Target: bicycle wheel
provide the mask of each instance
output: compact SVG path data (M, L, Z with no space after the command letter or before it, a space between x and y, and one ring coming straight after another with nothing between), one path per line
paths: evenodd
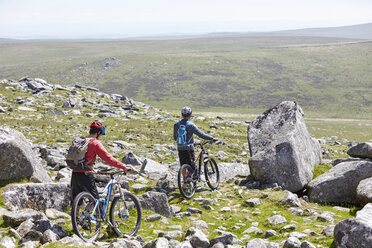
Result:
M124 200L120 197L115 197L112 202L110 209L110 221L113 225L113 229L118 236L128 235L131 236L136 234L140 227L141 223L141 209L140 204L137 198L132 194L128 192L124 192Z
M204 162L204 170L207 183L209 187L213 190L217 189L219 185L220 177L218 167L216 161L212 158L208 158L208 160Z
M93 211L95 207L97 201L90 193L86 192L80 192L76 197L73 202L71 212L71 219L74 232L81 238L85 241L89 242L94 241L97 237L99 233L101 226L101 222L96 220L100 218L100 213L98 205L93 214Z
M178 173L178 185L180 192L184 198L188 199L192 198L195 193L196 187L196 181L194 181L192 180L192 176L193 170L191 166L187 164L183 164L185 165L182 165Z

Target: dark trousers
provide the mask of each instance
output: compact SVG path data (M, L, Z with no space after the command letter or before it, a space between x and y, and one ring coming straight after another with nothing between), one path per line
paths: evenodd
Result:
M71 182L71 198L72 196L71 203L75 197L81 192L85 191L90 193L92 194L94 198L98 199L100 197L99 196L95 182L93 175L87 175L83 172L74 172L72 173Z
M187 164L191 165L191 166L195 171L195 167L194 158L195 160L194 150L178 150L180 165Z

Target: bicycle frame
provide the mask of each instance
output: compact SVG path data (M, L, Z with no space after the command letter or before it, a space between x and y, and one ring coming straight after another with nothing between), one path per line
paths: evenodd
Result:
M106 220L112 227L112 223L109 220L105 218L107 214L109 203L112 193L118 191L118 194L114 194L114 196L120 196L123 201L125 215L123 215L121 211L123 211L119 207L119 212L120 216L125 216L129 216L128 210L125 202L124 195L121 188L114 178L113 174L110 174L111 178L103 190L98 192L99 196L107 192L105 199L101 199L101 198L97 199L97 201L92 212L91 216L91 220L97 221L97 218L94 217L94 213L95 213L97 209L99 204L103 202L104 204L104 208L102 214L104 215L102 216L103 220Z
M204 156L209 154L204 150L204 148L203 144L199 143L197 144L195 144L195 146L199 146L201 147L198 152L195 158L194 163L196 167L196 163L199 158L198 172L198 176L200 179L202 165L202 161L204 161Z

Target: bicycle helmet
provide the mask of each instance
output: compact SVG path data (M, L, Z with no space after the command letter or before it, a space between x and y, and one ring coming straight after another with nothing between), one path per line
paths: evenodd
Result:
M182 108L181 113L183 116L189 116L193 113L192 112L191 108L190 108L186 106Z
M99 129L101 131L102 135L105 135L105 129L103 124L98 121L93 121L91 125L90 126L91 129L93 127Z

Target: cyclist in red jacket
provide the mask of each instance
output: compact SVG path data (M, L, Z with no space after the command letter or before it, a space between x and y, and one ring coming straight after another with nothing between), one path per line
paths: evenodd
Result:
M105 135L105 129L102 123L94 121L90 126L89 136L85 137L90 139L85 157L85 161L89 164L93 166L95 162L97 154L101 158L107 163L112 166L127 171L126 166L111 155L107 151L104 147L99 141L99 138L103 135ZM99 198L97 189L93 175L90 173L85 173L91 170L72 170L71 185L71 192L72 200L81 192L86 191L90 193L97 199Z

